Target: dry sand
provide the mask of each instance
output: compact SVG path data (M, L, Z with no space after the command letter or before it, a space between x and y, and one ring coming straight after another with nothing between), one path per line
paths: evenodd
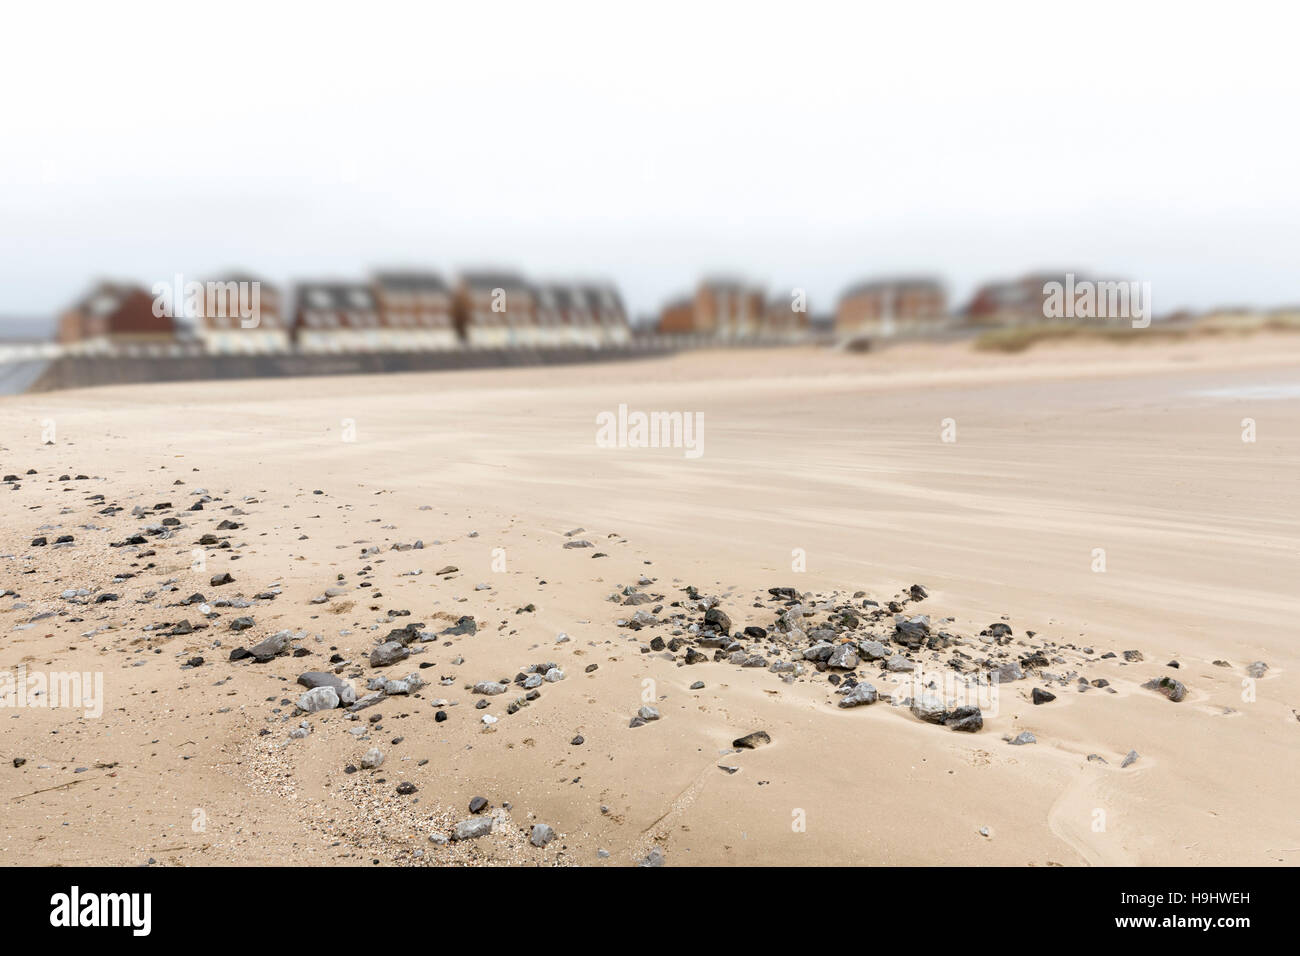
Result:
M1152 346L1051 345L1013 356L974 353L964 344L901 347L868 356L799 349L697 353L653 362L526 370L104 388L0 400L0 470L22 480L0 488L2 579L0 670L101 671L106 703L98 720L71 709L0 709L0 863L190 864L511 862L630 865L658 846L668 864L1293 864L1300 860L1300 684L1295 633L1300 577L1300 338L1256 336ZM826 674L811 670L789 684L767 670L710 662L686 667L639 647L660 630L616 627L635 610L607 598L645 575L667 606L689 585L719 598L737 628L774 622L753 600L774 585L886 601L919 582L931 595L907 611L955 618L947 629L970 639L1003 616L1015 635L1095 650L1086 664L1047 668L1108 680L1116 693L1053 687L1055 702L1030 704L1037 677L1004 686L980 733L956 733L885 703L840 710ZM361 662L380 636L413 620L440 629L463 614L478 620L477 635L431 642L386 675L422 674L430 686L363 711L294 716L299 672L324 669L330 653ZM704 451L597 448L595 416L618 407L704 413ZM466 685L553 660L567 675L515 714L504 712L513 690L480 712ZM205 631L167 638L145 626L204 616L174 603L189 595L250 598L279 582L283 593L246 610L219 608ZM444 847L434 845L479 794L501 815L493 835ZM311 655L251 665L227 654L288 627ZM191 570L194 543L224 518L238 522L229 550L207 549L205 570ZM133 547L109 547L168 515L183 521L172 537ZM1204 389L1290 385L1292 397L1199 396ZM1189 698L1178 704L1138 685L1161 674L1185 681ZM649 686L663 719L628 728ZM79 586L120 600L78 606L59 594ZM549 823L560 835L543 850L526 844L532 823ZM732 754L732 739L762 728L772 745ZM372 745L387 753L381 769L344 773ZM595 549L563 549L564 532L581 527ZM1252 691L1244 668L1260 659L1270 666ZM130 509L168 501L175 507L137 520ZM337 582L349 589L323 606L309 601ZM185 511L201 488L214 498L201 513ZM1028 730L1038 744L1012 747L1003 738ZM956 442L941 441L942 420L955 419ZM1246 417L1256 420L1257 442L1241 441ZM242 614L256 620L243 634L227 629ZM446 722L434 722L435 698L448 699ZM229 570L235 582L214 589L208 578ZM1100 656L1140 649L1143 662ZM356 441L341 441L344 419L355 422ZM857 671L885 691L874 664ZM41 443L45 421L57 428L56 444ZM313 730L304 740L287 737L304 720ZM390 550L422 538L424 550Z

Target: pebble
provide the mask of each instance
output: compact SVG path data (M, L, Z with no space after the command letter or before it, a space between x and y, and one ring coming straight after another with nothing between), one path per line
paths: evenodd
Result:
M301 695L297 703L299 709L308 713L314 713L319 711L336 709L340 704L340 699L336 690L330 686L318 686Z
M492 832L493 820L491 816L485 817L475 817L457 823L451 834L451 840L458 841L480 838Z
M1141 686L1145 689L1153 690L1165 696L1171 701L1176 703L1184 700L1187 694L1187 687L1181 682L1169 677L1152 678Z
M878 695L875 687L868 683L862 682L852 687L844 696L839 703L839 707L846 708L871 704L877 701Z

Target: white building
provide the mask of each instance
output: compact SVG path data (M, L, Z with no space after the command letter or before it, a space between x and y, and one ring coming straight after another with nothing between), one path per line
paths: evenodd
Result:
M278 288L259 279L244 275L237 275L205 282L198 314L193 316L194 333L201 342L205 351L212 354L258 354L281 353L289 350L291 337L288 318L284 313L281 293Z

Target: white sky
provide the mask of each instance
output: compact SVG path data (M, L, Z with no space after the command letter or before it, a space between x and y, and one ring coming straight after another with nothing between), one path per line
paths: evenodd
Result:
M1150 280L1157 313L1185 305L1300 302L1300 71L1295 58L1296 17L1285 4L1093 3L644 3L288 4L9 4L0 67L0 315L54 312L96 276L118 275L148 283L240 266L273 280L362 275L373 266L515 266L537 278L604 277L618 282L635 314L653 310L707 272L739 273L777 292L807 288L813 311L827 311L846 284L871 275L904 271L942 275L960 302L978 281L1051 266Z

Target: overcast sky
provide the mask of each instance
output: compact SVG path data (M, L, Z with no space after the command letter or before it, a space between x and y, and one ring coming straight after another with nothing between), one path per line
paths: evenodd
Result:
M1152 282L1155 308L1300 301L1300 73L1294 56L1298 24L1286 5L1084 4L613 3L303 4L260 3L9 5L0 68L4 135L0 152L0 316L55 312L97 275L152 282L240 267L274 280L360 275L373 266L514 266L537 278L597 277L617 281L635 314L652 311L707 273L739 274L777 293L806 288L813 311L826 311L849 282L897 271L940 275L960 302L977 282L1046 266L1124 275Z

